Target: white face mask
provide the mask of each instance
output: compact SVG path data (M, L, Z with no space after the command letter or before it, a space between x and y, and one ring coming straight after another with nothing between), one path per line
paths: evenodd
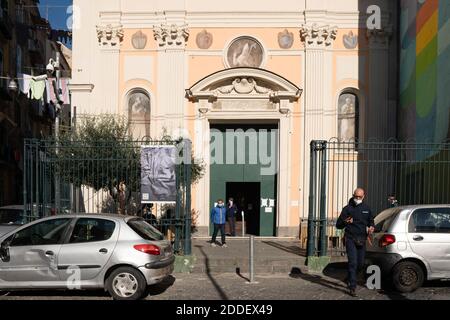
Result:
M363 201L362 199L355 199L354 197L354 201L356 205L360 205Z

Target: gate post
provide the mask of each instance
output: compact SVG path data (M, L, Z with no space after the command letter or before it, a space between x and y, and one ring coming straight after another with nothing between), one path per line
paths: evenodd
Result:
M321 154L321 166L320 173L321 171L320 192L320 218L319 233L320 237L319 240L319 244L320 256L322 257L327 255L327 230L326 199L327 174L327 143L325 140L322 145Z
M186 255L191 255L192 251L191 242L191 224L192 226L191 215L191 166L192 156L191 158L192 142L187 139L184 142L184 149L183 153L184 157L184 174L185 196L185 218L184 253Z
M317 141L311 141L310 146L310 176L309 199L309 204L308 223L307 254L307 263L309 264L310 257L315 256L315 223L316 199L315 191L317 183L316 179L317 177L316 162L317 154L316 145Z
M310 144L310 149L311 153L310 158L310 178L308 227L307 258L306 262L310 271L322 271L328 261L324 256L326 253L326 155L324 155L326 152L327 142L323 140L313 140ZM319 242L317 245L316 241L318 228L317 223L319 223ZM320 190L318 190L318 179L320 179ZM320 192L320 200L318 197L318 192ZM321 161L321 165L318 167L319 161ZM318 211L318 210L320 210L320 217Z

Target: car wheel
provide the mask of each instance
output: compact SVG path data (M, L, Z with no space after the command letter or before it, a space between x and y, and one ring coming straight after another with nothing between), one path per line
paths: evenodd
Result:
M408 261L404 261L406 262L401 262L396 265L393 270L393 284L395 288L399 291L404 293L411 292L422 286L424 279L424 272L420 265L414 262Z
M109 276L106 281L106 288L111 296L116 300L137 300L142 298L147 289L147 285L145 277L137 269L130 267L120 267L113 271Z

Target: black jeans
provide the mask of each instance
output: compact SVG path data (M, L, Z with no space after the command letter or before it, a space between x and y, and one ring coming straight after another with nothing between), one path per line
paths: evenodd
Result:
M212 239L212 243L214 243L216 242L216 238L219 230L220 228L221 236L221 240L222 244L225 244L225 224L214 224L214 229Z
M358 247L356 246L355 241L351 238L346 236L345 238L347 257L348 255L348 282L349 288L355 289L357 285L357 274L363 270L364 265L366 248L365 245L365 240L362 246Z
M236 219L234 215L228 215L227 218L229 225L230 229L230 233L232 236L236 236L235 224Z

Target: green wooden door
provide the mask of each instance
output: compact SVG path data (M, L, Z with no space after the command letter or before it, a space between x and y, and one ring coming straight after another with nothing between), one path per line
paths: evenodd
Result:
M278 158L277 149L278 134L276 125L211 125L211 130L214 130L214 141L211 142L216 144L211 158L210 173L210 206L212 207L219 197L226 202L227 182L245 183L248 182L259 183L260 199L268 200L266 204L259 200L259 225L254 228L259 236L274 236L276 231L276 221L277 177L276 170L266 170L269 167L277 168L276 162ZM237 143L230 143L230 138ZM216 139L222 139L221 144ZM268 158L271 158L269 166L268 164ZM222 157L218 154L222 151ZM273 205L268 207L264 205ZM266 156L270 153L270 157Z

